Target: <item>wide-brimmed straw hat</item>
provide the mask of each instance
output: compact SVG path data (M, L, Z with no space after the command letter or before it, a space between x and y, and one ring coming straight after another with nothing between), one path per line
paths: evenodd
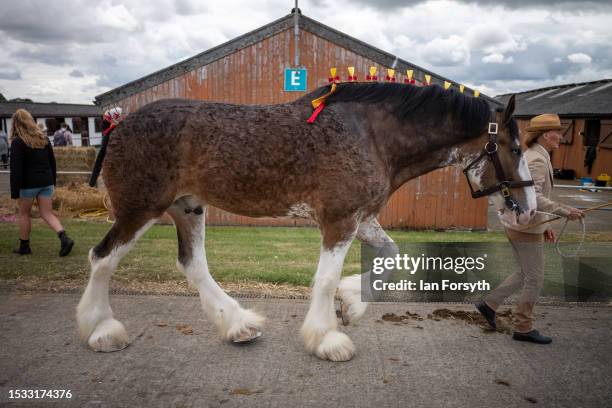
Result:
M561 125L559 116L555 114L543 114L534 117L530 121L530 123L526 130L528 134L525 141L527 145L528 145L543 132L554 130L560 130L564 127Z
M559 116L555 114L543 114L535 117L530 120L530 125L525 129L529 132L533 132L552 130L560 130L563 128L561 125Z

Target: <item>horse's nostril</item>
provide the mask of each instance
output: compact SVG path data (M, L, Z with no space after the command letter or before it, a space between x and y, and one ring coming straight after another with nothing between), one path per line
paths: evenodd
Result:
M534 210L531 210L529 214L530 216L534 216L536 212L535 208Z

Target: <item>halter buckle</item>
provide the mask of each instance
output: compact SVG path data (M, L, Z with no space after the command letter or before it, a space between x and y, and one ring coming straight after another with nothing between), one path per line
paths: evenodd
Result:
M492 134L497 135L498 133L498 124L494 122L490 122L488 125L488 134Z
M510 197L511 193L510 194L510 190L507 185L503 184L500 186L500 190L501 192L503 197L505 198Z

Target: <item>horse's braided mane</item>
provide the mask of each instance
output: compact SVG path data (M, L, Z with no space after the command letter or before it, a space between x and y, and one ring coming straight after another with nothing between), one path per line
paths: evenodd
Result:
M477 136L486 128L490 116L490 105L485 99L468 96L453 89L445 90L437 85L425 86L421 87L407 84L374 82L372 83L341 83L337 85L337 90L326 99L326 105L343 102L357 102L367 104L386 104L395 115L403 121L431 121L440 124L450 118L467 135ZM304 97L307 100L312 100L329 92L331 86L327 85L316 90Z

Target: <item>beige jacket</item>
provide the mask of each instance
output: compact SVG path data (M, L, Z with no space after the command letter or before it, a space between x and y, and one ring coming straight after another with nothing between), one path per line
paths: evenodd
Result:
M533 180L536 194L537 210L538 211L559 215L566 217L570 214L569 207L551 200L550 198L553 186L553 171L549 153L540 145L535 143L524 153ZM523 232L533 234L542 234L551 224L545 224L534 228L524 230ZM552 218L551 216L538 213L534 218L530 224L534 224Z

